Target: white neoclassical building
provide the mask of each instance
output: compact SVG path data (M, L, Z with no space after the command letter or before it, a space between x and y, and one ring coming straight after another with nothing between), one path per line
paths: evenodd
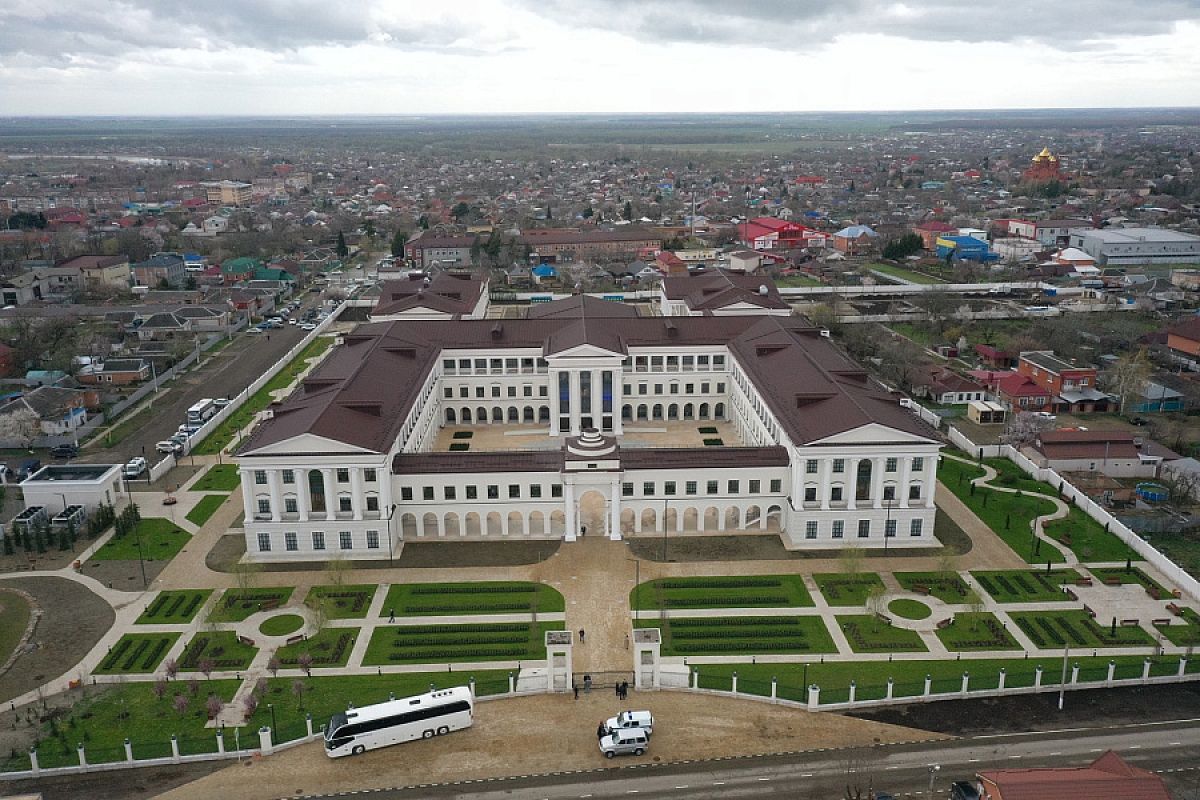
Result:
M531 308L528 318L513 320L405 320L365 324L345 336L286 403L274 405L237 454L244 494L247 553L259 560L317 560L333 556L387 560L405 541L549 539L572 541L584 531L616 538L641 534L694 535L731 531L778 532L788 548L891 547L933 546L935 472L940 444L929 430L801 316L722 316L640 317L632 307L583 296Z

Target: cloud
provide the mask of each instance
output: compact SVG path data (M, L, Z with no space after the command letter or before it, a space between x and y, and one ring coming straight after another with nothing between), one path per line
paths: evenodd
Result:
M528 8L579 28L596 27L619 32L644 41L684 43L740 43L785 50L810 50L850 34L882 34L923 42L1036 42L1067 51L1097 39L1163 34L1171 32L1177 22L1200 19L1200 0L1139 0L1134 7L1125 0L1023 0L968 2L961 0L838 0L593 0L585 4L570 0L515 0Z

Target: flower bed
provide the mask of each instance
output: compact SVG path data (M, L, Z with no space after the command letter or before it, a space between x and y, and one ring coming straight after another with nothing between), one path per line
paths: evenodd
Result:
M190 622L212 591L206 590L180 590L160 592L138 619L135 624L182 624Z
M126 634L122 636L96 668L94 671L99 674L144 673L154 672L166 653L179 637L179 633L163 633L161 634Z

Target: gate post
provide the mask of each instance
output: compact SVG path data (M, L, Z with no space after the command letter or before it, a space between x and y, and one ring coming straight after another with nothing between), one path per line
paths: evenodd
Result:
M572 691L573 673L572 649L573 632L565 630L545 631L545 643L547 654L547 686L545 690L549 693Z
M661 630L657 628L635 628L632 639L634 656L635 682L635 689L640 690L661 689L661 667L660 663L661 649Z

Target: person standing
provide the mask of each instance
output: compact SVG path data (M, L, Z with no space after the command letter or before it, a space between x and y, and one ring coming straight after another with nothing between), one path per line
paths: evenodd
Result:
M574 699L577 701L579 697L579 688L576 683L572 682L572 687Z
M619 681L615 683L614 688L617 699L621 699L621 684Z
M585 631L582 627L578 632L579 640L580 644L583 644L585 641Z
M604 734L608 733L608 728L604 727L604 723L602 722L596 726L596 739L604 739Z

